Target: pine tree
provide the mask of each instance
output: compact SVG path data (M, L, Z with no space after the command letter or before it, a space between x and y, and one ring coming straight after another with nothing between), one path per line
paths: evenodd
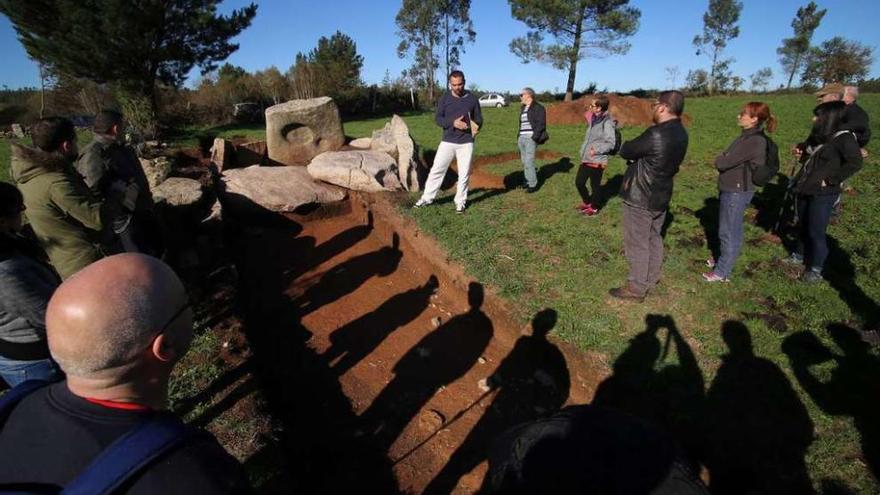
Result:
M738 23L743 4L736 0L709 0L709 6L703 17L703 34L695 36L693 43L697 50L697 54L706 53L711 60L707 89L710 95L714 93L716 89L725 87L720 82L729 79L729 73L725 71L733 61L732 57L725 60L722 55L729 41L739 36L739 30Z
M512 16L526 24L530 29L526 36L513 39L509 46L511 51L525 63L536 61L547 63L559 70L568 70L565 101L572 101L579 61L587 58L626 53L631 46L625 39L633 35L638 29L641 12L636 8L628 6L630 0L509 0ZM545 34L549 34L555 42L545 45L543 39Z
M133 94L148 98L155 110L156 103L156 87L159 83L176 87L182 84L193 67L199 66L203 74L212 70L239 47L229 40L249 26L258 8L255 3L224 16L217 13L218 0L168 0L161 2L133 2L126 0L0 0L0 11L9 18L29 56L55 71L101 83L112 81Z
M779 60L785 72L789 75L786 88L790 88L795 75L802 66L810 51L812 36L826 13L826 9L818 10L818 6L812 0L807 6L799 8L796 15L791 24L794 32L794 37L783 39L782 46L777 49Z

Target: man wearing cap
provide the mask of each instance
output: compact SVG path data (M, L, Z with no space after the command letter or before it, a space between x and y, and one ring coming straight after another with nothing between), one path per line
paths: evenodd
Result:
M844 86L839 83L828 83L819 90L814 93L818 104L842 100L844 96ZM809 155L808 149L817 145L817 143L811 142L811 136L805 141L792 146L791 150L791 154L796 157L799 161L805 161Z
M839 83L831 83L827 84L818 91L814 93L819 103L823 103L842 100L844 95L844 86Z

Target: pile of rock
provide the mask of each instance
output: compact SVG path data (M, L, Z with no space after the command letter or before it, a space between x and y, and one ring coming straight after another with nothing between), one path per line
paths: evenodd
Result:
M409 129L401 117L395 115L383 129L373 132L372 138L360 138L349 143L349 147L358 151L340 150L345 140L338 110L332 99L326 97L307 100L295 100L266 109L268 160L286 165L301 165L309 162L308 171L317 179L353 190L372 192L400 190L418 190L427 170L409 133Z
M332 99L325 97L305 100L293 100L266 109L266 141L240 141L216 138L211 149L211 161L219 174L218 186L221 197L239 205L249 201L254 206L277 212L291 212L308 204L339 201L345 198L345 189L375 193L384 191L419 190L428 170L404 120L396 115L382 129L374 131L371 138L357 139L346 145L338 109Z
M260 222L264 213L292 213L306 211L317 205L338 202L346 198L348 190L376 193L405 190L416 191L424 181L428 170L404 120L396 115L381 129L374 131L371 137L354 140L346 145L338 109L331 98L289 101L266 109L266 141L214 139L209 164L203 155L181 152L170 154L161 143L149 143L150 153L144 152L140 161L151 187L158 215L162 218L172 259L177 267L209 267L222 250L224 220L229 216Z
M253 215L302 212L318 205L343 201L349 189L373 193L406 190L417 190L427 174L427 169L403 119L396 115L381 129L374 131L371 137L355 140L346 145L338 110L330 97L307 100L295 100L266 109L267 141L215 138L211 151L210 166L202 156L179 152L175 155L159 151L140 160L152 190L157 211L167 228L168 243L177 254L177 266L208 265L222 243L222 224L228 214L244 219L263 220Z

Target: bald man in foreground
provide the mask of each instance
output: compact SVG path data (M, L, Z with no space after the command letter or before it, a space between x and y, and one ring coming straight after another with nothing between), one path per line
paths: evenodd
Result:
M161 261L142 254L122 254L100 260L77 273L59 287L49 302L46 317L46 331L51 354L67 376L67 380L36 390L17 404L5 422L0 421L0 490L11 485L27 485L28 489L65 486L86 468L93 459L115 440L147 419L163 416L179 421L166 411L169 375L192 341L192 314L183 285L171 269ZM241 467L206 431L195 432L181 445L159 458L126 484L121 492L132 494L202 494L251 493Z

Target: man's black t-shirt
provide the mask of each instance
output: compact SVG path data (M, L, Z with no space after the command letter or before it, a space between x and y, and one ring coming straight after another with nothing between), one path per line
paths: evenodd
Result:
M65 381L38 390L23 399L0 427L0 489L14 487L31 491L56 491L77 477L103 449L149 415L170 413L145 410L127 410L96 404L70 393ZM127 484L126 494L215 494L250 493L243 469L208 432L200 432L193 435L177 448L161 457Z

